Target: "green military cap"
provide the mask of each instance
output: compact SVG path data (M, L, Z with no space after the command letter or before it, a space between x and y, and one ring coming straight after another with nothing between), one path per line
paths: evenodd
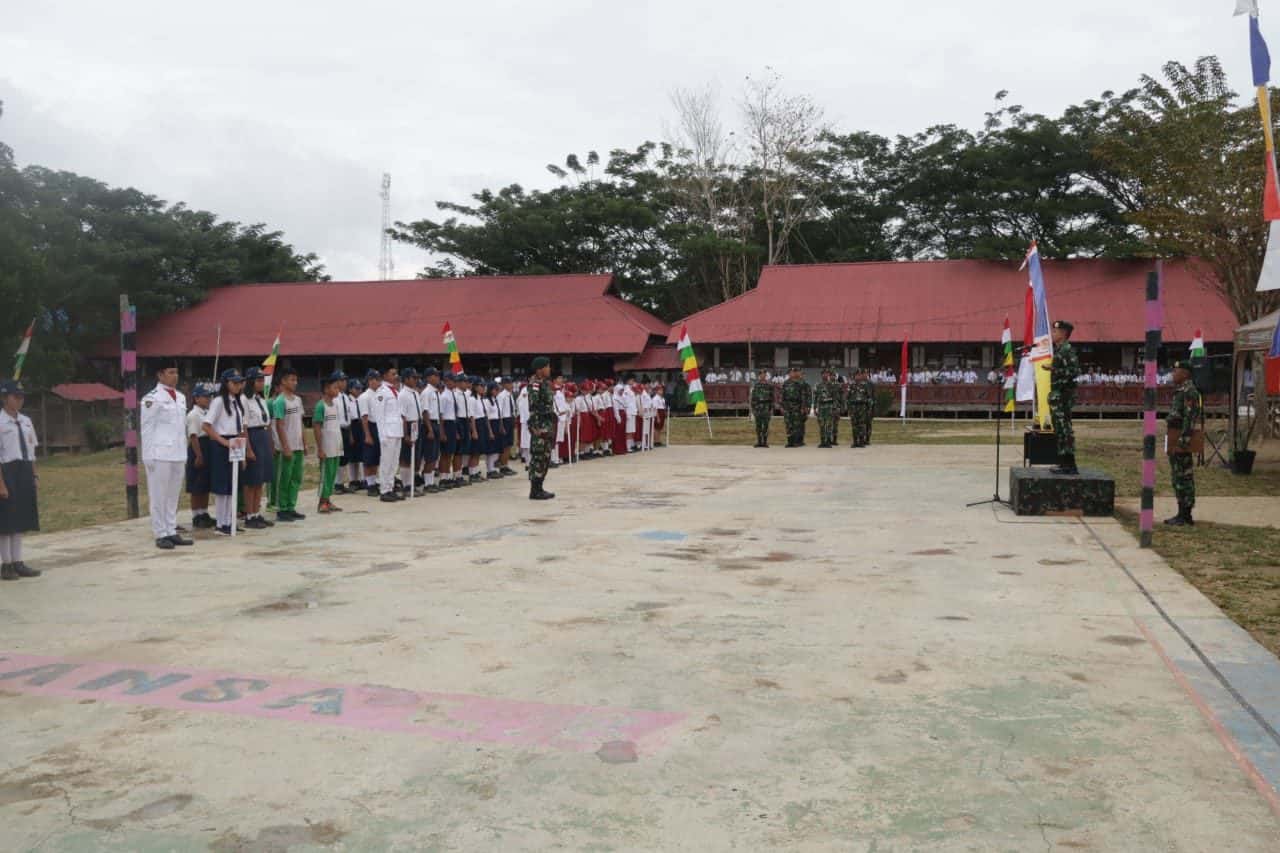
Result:
M535 357L531 364L532 370L536 371L542 368L550 365L550 358L543 356Z

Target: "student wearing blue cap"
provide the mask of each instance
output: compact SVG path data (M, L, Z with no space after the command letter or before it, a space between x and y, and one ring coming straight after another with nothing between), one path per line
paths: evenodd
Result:
M210 479L210 490L214 496L216 533L230 536L235 522L235 506L231 488L231 468L230 455L233 445L243 446L246 440L242 397L244 378L236 369L228 369L221 374L218 392L212 399L204 420L205 433L210 440L208 460Z
M193 388L193 407L186 416L187 458L185 469L185 482L191 508L193 529L211 529L217 525L208 511L210 487L209 464L209 439L203 428L203 420L208 411L213 390L209 385L198 381Z
M32 420L20 412L25 400L25 392L16 381L0 383L0 507L0 579L11 580L38 577L42 572L28 567L22 559L23 533L39 530L35 453L38 443Z

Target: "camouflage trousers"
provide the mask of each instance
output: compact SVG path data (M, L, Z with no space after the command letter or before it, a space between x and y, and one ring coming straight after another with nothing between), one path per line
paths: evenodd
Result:
M1196 493L1194 475L1195 456L1191 453L1168 454L1172 475L1172 483L1174 492L1180 505L1190 509L1194 507L1196 499Z
M1072 421L1072 412L1074 405L1074 398L1050 397L1050 407L1051 421L1056 437L1058 456L1075 454L1074 431Z
M528 467L528 473L530 481L542 481L547 475L551 454L552 440L545 436L540 436L535 433L531 435L530 448L530 461Z
M787 439L788 444L798 444L803 443L805 435L806 418L804 413L799 411L784 411L784 420L786 428Z
M837 438L839 418L834 410L827 410L819 409L817 414L820 436L820 444L829 445L833 445L837 442Z
M757 442L759 444L767 444L769 435L770 423L772 415L772 411L768 409L761 409L753 412L753 416L755 427Z
M850 418L854 446L862 446L870 444L872 419L872 411L870 406L858 405L851 410Z

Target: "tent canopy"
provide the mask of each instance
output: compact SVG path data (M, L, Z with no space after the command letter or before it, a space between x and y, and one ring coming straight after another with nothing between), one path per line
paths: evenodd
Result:
M1280 309L1237 328L1234 333L1234 348L1237 353L1260 351L1269 351L1277 325L1280 321Z

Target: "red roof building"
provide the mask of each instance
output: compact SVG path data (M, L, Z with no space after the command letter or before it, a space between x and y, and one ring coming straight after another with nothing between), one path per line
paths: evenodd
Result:
M478 372L527 368L527 359L542 354L566 359L554 367L573 373L601 375L612 372L615 359L637 359L651 343L661 343L668 324L618 296L611 275L566 275L558 276L508 276L357 282L246 284L215 288L201 304L142 326L137 334L139 357L211 360L217 350L220 325L222 364L244 366L262 361L280 331L282 363L298 365L299 359L327 371L336 359L348 372L398 359L401 364L445 366L442 326L450 322L466 370Z
M682 322L705 360L746 367L749 342L754 365L871 364L898 367L900 341L907 337L913 344L912 366L992 366L1005 318L1011 321L1015 342L1021 342L1027 275L1016 263L970 260L882 262L766 267L755 290L677 322L670 328L667 341L675 344ZM1073 338L1085 358L1107 367L1133 367L1145 338L1145 277L1153 264L1145 261L1068 260L1043 262L1050 318L1069 320L1076 326ZM1222 297L1203 282L1185 262L1164 263L1164 341L1171 346L1186 346L1200 329L1208 345L1229 351L1236 320Z

